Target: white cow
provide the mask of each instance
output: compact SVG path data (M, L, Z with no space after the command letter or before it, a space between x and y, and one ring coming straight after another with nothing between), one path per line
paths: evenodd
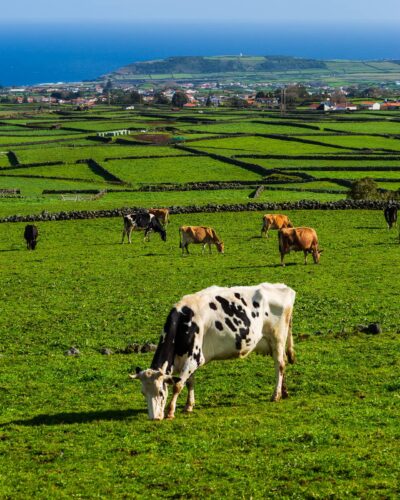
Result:
M286 353L290 363L294 362L295 357L291 327L295 293L292 289L283 284L262 283L255 286L242 286L227 288L213 286L191 295L184 296L172 309L169 314L150 368L146 370L136 369L136 373L129 376L142 382L142 392L147 400L149 419L160 420L164 418L164 411L168 394L168 384L173 385L173 396L168 409L167 418L174 418L177 399L186 383L188 390L188 397L185 410L191 412L194 405L194 372L201 366L213 360L220 360L247 356L252 351L273 357L275 365L276 384L272 397L273 402L288 396L285 381Z

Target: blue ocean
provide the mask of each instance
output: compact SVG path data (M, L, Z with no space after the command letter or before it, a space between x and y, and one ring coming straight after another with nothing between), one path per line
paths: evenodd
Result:
M287 55L320 59L400 59L400 30L394 25L364 24L354 25L335 23L330 25L264 24L228 24L203 22L198 24L191 23L113 24L50 24L0 25L0 85L6 86L52 82L68 82L94 79L131 62L174 56L195 55L231 55L241 53L247 55Z

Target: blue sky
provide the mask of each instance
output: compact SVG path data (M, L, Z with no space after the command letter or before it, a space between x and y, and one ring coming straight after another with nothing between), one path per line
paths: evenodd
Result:
M340 21L347 23L395 23L400 21L400 0L381 0L371 6L366 0L336 0L332 2L323 2L319 0L253 0L247 3L242 0L202 0L198 2L191 0L72 0L61 2L50 0L18 0L14 2L5 1L1 8L0 21L16 23L56 21L72 22L106 22L165 21L204 20L271 23L278 22L305 23L322 22L327 23Z

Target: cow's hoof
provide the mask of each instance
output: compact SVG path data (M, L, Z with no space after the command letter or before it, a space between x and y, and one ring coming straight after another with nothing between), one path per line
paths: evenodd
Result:
M272 395L274 396L272 396L270 401L272 402L276 402L280 401L281 397L280 395L274 394Z
M173 420L175 417L175 415L173 414L168 414L166 418L168 420Z
M185 406L184 411L186 413L192 413L193 411L193 406Z
M289 396L288 391L283 389L282 392L282 399L287 399Z

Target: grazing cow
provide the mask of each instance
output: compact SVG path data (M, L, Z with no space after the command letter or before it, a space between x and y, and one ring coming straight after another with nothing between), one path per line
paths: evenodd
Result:
M168 316L150 368L146 370L136 369L136 374L130 374L131 378L140 380L142 384L142 391L147 401L149 420L162 420L168 394L168 384L173 384L173 395L168 409L167 418L174 418L177 399L186 383L188 390L188 397L184 411L191 412L195 403L194 396L194 373L201 366L211 361L245 357L252 352L272 356L275 364L276 384L271 400L277 401L288 396L285 380L286 354L290 363L294 363L295 357L292 333L292 314L295 297L295 291L283 284L262 283L255 286L242 286L227 288L212 286L194 294L185 296L173 307Z
M209 251L211 254L211 245L215 244L218 252L224 254L224 244L217 235L214 229L210 227L200 226L183 226L179 227L180 243L179 247L182 248L182 255L184 253L185 248L188 255L189 254L188 247L189 243L199 244L203 245L202 249L202 253L204 253L205 247L207 244L209 247Z
M319 263L320 257L322 250L319 251L317 234L313 228L303 227L299 227L297 228L286 228L279 230L278 234L279 248L281 259L281 265L284 266L284 256L292 250L297 251L303 251L305 260L304 263L307 264L307 259L308 253L312 253L314 262L315 264Z
M131 234L133 230L144 230L144 240L148 239L149 233L153 231L159 233L161 238L165 243L166 239L166 232L156 216L144 211L131 214L128 214L123 217L124 225L122 235L122 239L121 243L123 243L125 235L127 235L129 244L131 241Z
M388 229L390 229L397 224L397 207L394 205L388 204L384 210L384 216L387 223Z
M26 225L24 232L24 238L26 241L28 251L29 250L33 250L36 248L38 235L38 230L36 226L32 225L28 224L30 225Z
M261 232L261 238L263 235L268 238L268 233L269 229L276 229L278 230L284 228L292 228L293 226L290 220L286 215L276 214L267 214L263 216L263 220Z
M160 208L156 209L152 208L148 210L149 213L155 215L158 220L164 225L164 227L168 225L169 221L169 210L165 208Z

